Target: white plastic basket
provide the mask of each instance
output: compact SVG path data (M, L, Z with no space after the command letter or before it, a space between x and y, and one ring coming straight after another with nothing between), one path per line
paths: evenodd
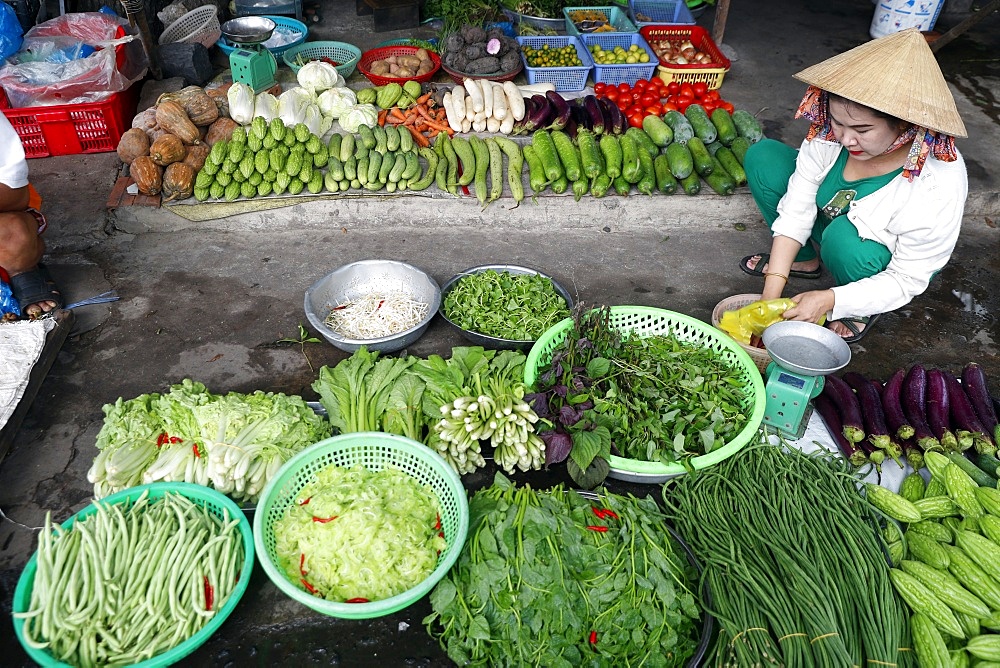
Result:
M210 49L221 37L221 27L218 17L218 10L214 4L208 4L197 8L185 14L168 26L159 37L159 45L178 42L189 43L197 42Z

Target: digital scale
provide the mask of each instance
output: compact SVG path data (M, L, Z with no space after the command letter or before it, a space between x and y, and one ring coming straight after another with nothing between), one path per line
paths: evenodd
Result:
M765 329L761 337L765 347L773 361L768 366L765 373L765 385L766 401L763 422L795 439L802 438L811 414L811 400L823 390L825 375L844 368L851 360L851 350L843 338L824 326L806 322L788 320L776 322Z
M274 20L261 16L245 16L226 21L221 27L221 32L228 42L237 46L230 54L230 67L233 81L247 85L257 94L274 86L277 63L273 54L263 45L271 36L276 26Z

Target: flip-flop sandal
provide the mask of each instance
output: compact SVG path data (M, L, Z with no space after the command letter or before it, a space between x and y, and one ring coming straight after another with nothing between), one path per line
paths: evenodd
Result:
M61 294L43 262L39 263L36 269L12 276L10 282L11 291L18 302L23 316L27 315L26 308L34 304L50 301L57 305L51 310L61 309L64 303Z
M765 275L757 268L769 263L769 253L757 253L744 257L741 261L739 265L742 271L752 276L762 277ZM790 277L809 279L816 279L820 278L822 271L821 266L816 269L811 271L791 270L789 273ZM748 265L748 262L759 255L760 259L752 270Z
M881 316L881 313L866 317L857 317L843 318L837 321L841 323L851 331L852 335L847 337L843 337L846 343L851 344L861 341ZM859 329L858 325L864 325Z

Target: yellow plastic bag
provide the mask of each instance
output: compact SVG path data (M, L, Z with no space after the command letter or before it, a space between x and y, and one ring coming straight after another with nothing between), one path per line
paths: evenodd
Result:
M766 327L782 319L784 311L795 306L795 302L788 298L769 300L758 300L739 309L724 312L721 317L719 327L737 341L745 345L749 345L753 335L760 336Z

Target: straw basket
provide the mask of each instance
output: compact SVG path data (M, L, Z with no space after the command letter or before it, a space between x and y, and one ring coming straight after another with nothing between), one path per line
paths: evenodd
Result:
M215 4L208 4L188 12L167 27L160 36L159 41L160 45L179 42L188 43L200 43L207 48L211 48L221 36L221 27L218 17L218 12Z
M761 294L739 294L724 299L715 306L712 313L712 325L718 328L723 314L728 311L737 310L761 299ZM736 342L750 357L763 377L767 367L772 360L766 350Z

